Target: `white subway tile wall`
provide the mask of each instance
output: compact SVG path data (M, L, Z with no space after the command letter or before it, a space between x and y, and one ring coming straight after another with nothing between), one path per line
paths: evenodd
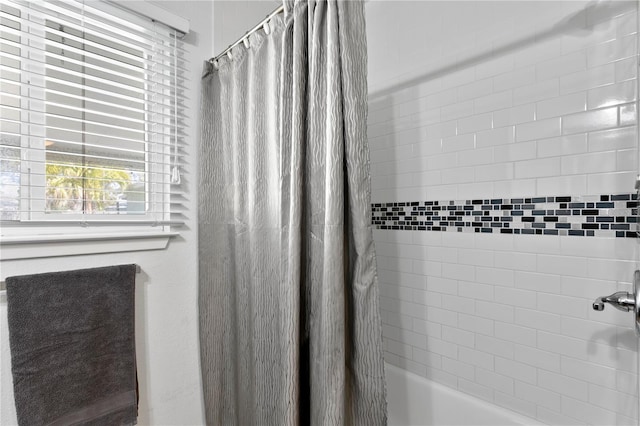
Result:
M375 1L366 3L369 59L369 140L371 152L372 198L373 203L563 196L589 196L631 193L638 168L637 129L637 2L445 2ZM638 424L638 340L634 334L632 315L608 307L602 312L591 310L594 298L629 288L640 254L637 239L548 235L519 235L376 229L375 233L387 362L548 424Z

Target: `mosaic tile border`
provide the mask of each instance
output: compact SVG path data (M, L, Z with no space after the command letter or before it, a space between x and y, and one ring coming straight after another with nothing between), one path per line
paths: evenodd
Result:
M372 203L372 223L376 229L391 230L400 230L515 234L638 238L635 225L638 221L638 203L636 193L588 196L560 196L513 198L477 199L458 201L422 201L379 203Z

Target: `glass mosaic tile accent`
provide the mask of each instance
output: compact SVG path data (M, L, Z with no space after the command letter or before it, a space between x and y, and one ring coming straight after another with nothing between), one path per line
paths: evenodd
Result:
M378 203L372 204L372 223L376 229L391 230L411 230L426 231L548 235L614 237L637 238L636 225L638 221L638 203L636 194L627 193L590 196L557 196L516 198L476 199L457 201L421 201Z

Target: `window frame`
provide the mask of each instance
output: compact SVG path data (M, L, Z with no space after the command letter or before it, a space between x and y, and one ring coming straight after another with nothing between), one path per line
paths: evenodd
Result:
M44 213L46 186L45 180L46 156L45 136L33 137L23 131L20 142L21 152L21 195L26 187L28 196L20 196L20 221L0 221L0 259L9 259L122 251L166 248L169 238L179 235L172 227L181 225L183 221L172 221L170 207L172 191L164 188L161 192L153 189L158 185L169 187L170 165L157 163L150 158L158 155L172 157L172 144L149 142L149 131L145 132L145 170L151 175L156 174L164 177L156 181L145 180L145 204L161 204L162 208L142 214L92 214ZM113 2L121 12L113 15L123 19L129 14L144 15L144 19L161 22L185 35L189 30L189 22L150 3L128 5L126 1ZM32 208L34 201L32 179L34 162L40 166L40 179L38 189L41 193L39 208ZM25 108L22 102L33 102L30 95L21 101L20 115L22 126L28 126L33 109L30 105ZM34 90L36 86L32 85L26 73L21 73L21 92ZM153 114L150 100L146 98L143 114ZM30 37L26 44L21 38L20 45L32 46ZM143 49L143 59L148 59L148 52ZM29 49L21 49L21 57L27 53ZM165 151L159 153L154 151L158 146ZM150 123L145 117L145 130ZM163 217L153 216L157 212ZM161 167L167 170L156 170Z

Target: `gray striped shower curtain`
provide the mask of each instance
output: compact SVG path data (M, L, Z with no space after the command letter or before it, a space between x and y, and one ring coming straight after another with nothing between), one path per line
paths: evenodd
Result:
M367 91L364 10L362 1L292 1L285 1L285 13L270 20L267 30L251 34L248 49L241 44L203 79L199 209L199 300L201 364L207 424L215 425L386 425L386 399L375 253L372 237L368 146L366 136Z

